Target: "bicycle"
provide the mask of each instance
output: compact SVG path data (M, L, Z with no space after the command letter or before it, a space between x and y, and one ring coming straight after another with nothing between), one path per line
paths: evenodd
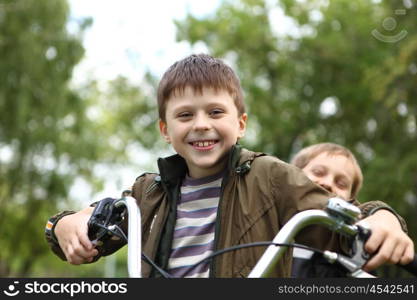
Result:
M339 198L330 198L325 210L314 209L301 212L293 216L281 229L272 241L250 243L236 246L216 251L196 265L229 251L234 251L245 247L268 246L264 253L247 278L259 278L268 277L269 273L280 259L288 248L295 247L311 250L322 255L325 260L332 264L336 264L345 269L347 277L364 278L376 277L362 269L370 256L364 249L364 244L371 233L369 229L363 226L354 224L359 220L360 212L359 208ZM141 257L149 263L165 277L171 277L168 273L157 266L154 262L141 252L141 224L140 211L134 198L127 196L117 200L108 198L103 200L97 205L89 222L89 235L94 243L100 243L100 240L114 236L124 239L128 244L128 273L130 277L141 278ZM351 243L351 253L347 255L329 251L323 251L306 246L293 243L295 235L308 225L321 225L350 239ZM417 277L417 255L413 261L406 265L398 265ZM128 221L128 238L119 226L127 215Z

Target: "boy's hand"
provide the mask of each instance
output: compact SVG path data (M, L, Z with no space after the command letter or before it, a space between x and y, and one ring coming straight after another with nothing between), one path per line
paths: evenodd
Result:
M369 253L374 255L366 264L363 269L366 271L370 271L385 263L398 264L408 264L414 257L414 246L413 242L403 230L396 216L387 210L381 209L374 214L358 222L359 225L362 222L367 223L372 231L371 235L365 244L365 250Z
M68 215L59 220L55 227L54 232L60 246L66 257L68 262L72 264L77 265L88 262L91 262L98 253L91 242L88 237L88 228L87 223L94 209L95 208L89 207L74 214Z

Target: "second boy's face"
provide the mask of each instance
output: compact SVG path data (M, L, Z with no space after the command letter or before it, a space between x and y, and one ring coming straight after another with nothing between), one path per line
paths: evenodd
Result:
M352 186L355 174L354 164L346 156L335 154L321 153L313 159L302 169L309 179L333 193L346 200L351 199L351 194Z
M191 88L187 87L182 94L174 95L167 101L165 117L166 115L166 121L160 121L160 130L166 141L172 144L176 152L185 159L189 170L189 175L194 178L199 178L211 175L221 171L225 166L227 154L231 148L244 134L246 126L246 113L239 117L237 109L233 99L226 91L219 91L216 93L212 88L203 88L202 94L195 94Z

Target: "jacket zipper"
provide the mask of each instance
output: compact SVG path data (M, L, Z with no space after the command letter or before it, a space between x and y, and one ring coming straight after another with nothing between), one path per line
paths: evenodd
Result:
M224 187L225 187L230 176L227 172L222 182L217 212L215 227L214 244L213 251L217 251L219 238L221 227L221 206L223 202ZM209 277L211 278L215 277L216 268L215 267L215 262L216 258L213 258L210 263L209 270Z
M166 224L167 223L170 216L170 213L171 205L174 205L173 203L175 203L175 210L174 208L175 219L176 221L176 216L177 212L176 212L178 201L180 197L180 190L179 188L175 197L173 192L172 194L172 204L168 199L168 212L164 219L162 224ZM163 251L164 249L163 248L160 254L165 255L167 256L166 257L163 261L159 261L159 267L168 273L169 255L171 248L167 249L165 249L169 252L167 254ZM161 241L161 238L163 234L164 228L165 230L165 225L162 226L160 226L160 229L158 233L158 237L156 241L156 246L155 244L154 249L156 249L156 255L158 252ZM172 247L173 235L170 235L170 240L168 244ZM169 189L164 185L163 184L164 190L168 195L168 193ZM178 184L174 186L178 187ZM174 224L174 229L175 227L175 222Z
M158 231L156 234L155 243L153 247L153 251L151 254L151 259L155 261L161 239L162 233L164 229L164 226L158 226ZM153 191L157 187L160 185L160 179L151 184L148 188L145 193L147 195ZM155 274L158 272L153 268L152 267L149 277L155 277L160 276L160 274L155 276ZM169 212L164 216L163 216L161 224L165 224L167 220L169 213ZM153 219L150 230L152 230L153 225L157 216L156 214ZM167 190L163 184L162 185L161 187L166 193L168 189ZM160 265L159 267L165 271L167 272L166 268Z

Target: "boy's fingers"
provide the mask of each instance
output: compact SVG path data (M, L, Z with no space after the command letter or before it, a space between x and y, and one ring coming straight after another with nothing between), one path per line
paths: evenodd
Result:
M82 247L76 247L78 248L74 248L74 252L76 255L85 259L88 259L94 257L98 253L96 249L88 250Z
M94 256L98 255L98 251L90 240L86 234L80 234L79 239L80 245L82 246L85 251L86 252L82 254L85 256L91 258L91 260L92 260Z
M403 265L410 263L414 258L415 254L414 248L414 244L411 242L406 248L403 255L400 260L399 263Z
M393 251L391 256L389 260L390 263L395 264L399 263L404 254L406 247L405 249L405 245L401 244L396 247L395 248Z
M81 232L82 233L77 233L78 238L80 243L84 248L88 250L91 250L95 247L89 239L87 233Z
M392 243L384 243L375 255L366 263L365 268L365 269L369 271L374 269L378 267L390 259L394 250L394 244Z
M70 264L77 265L84 263L85 259L82 257L76 254L75 250L74 249L70 244L67 248L66 256L67 260Z
M77 240L76 244L74 244L74 250L75 254L85 259L88 259L94 257L98 253L96 249L92 248L90 249L86 248Z
M385 238L385 235L381 234L382 233L373 232L366 242L365 245L365 249L368 253L372 254L375 252L376 252L383 242Z
M96 249L86 249L80 242L78 238L75 238L72 243L71 246L72 250L72 254L74 258L77 262L81 261L81 264L98 254Z

